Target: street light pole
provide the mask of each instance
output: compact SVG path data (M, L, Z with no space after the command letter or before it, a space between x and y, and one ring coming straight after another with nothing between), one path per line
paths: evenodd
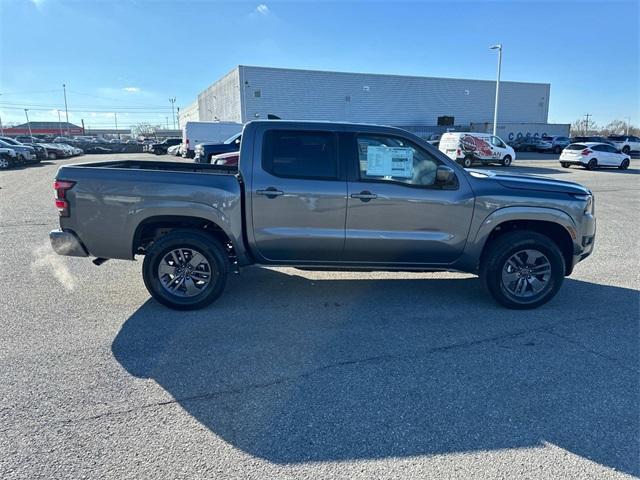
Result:
M1 116L0 117L0 135L4 136L4 132L2 123Z
M589 117L592 116L592 115L588 113L586 114L585 115L586 118L585 123L585 135L588 135L589 127Z
M59 125L59 133L61 137L63 134L61 124L60 111L59 109L57 110Z
M117 116L116 112L115 114L114 112L115 125L116 133L118 137L118 139L120 139L120 135L118 131Z
M27 123L27 125L29 132L30 139L32 139L32 131L28 115L28 109L25 108L24 110Z
M69 125L68 110L67 103L66 88L66 84L63 84L64 100L65 106L66 126L66 130L68 136L69 134Z
M493 135L496 136L497 126L497 121L499 101L499 91L501 70L502 54L502 44L497 44L490 47L490 49L498 49L498 59L497 78L496 83L495 104L494 108L493 131Z
M171 102L172 110L173 127L174 131L176 129L175 120L175 105L176 99L174 96L173 98L169 98L170 104Z

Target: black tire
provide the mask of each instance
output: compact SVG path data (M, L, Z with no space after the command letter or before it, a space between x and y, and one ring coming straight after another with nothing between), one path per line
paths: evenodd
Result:
M472 167L474 162L473 163L473 158L469 156L466 156L462 161L462 163L463 167L468 168Z
M563 168L569 168L570 166L571 165L565 162L561 162L562 169Z
M510 166L512 162L512 159L510 155L507 155L502 159L501 164L506 167Z
M221 295L225 287L229 269L229 261L224 249L217 240L203 232L195 230L175 230L159 238L151 247L145 256L143 264L143 277L146 288L155 300L170 308L178 310L193 310L202 308L212 303ZM210 276L209 283L203 287L202 291L191 297L180 296L172 293L164 286L158 270L161 261L165 261L168 254L177 249L187 249L202 254L210 266Z
M626 170L629 166L630 165L630 161L627 157L627 159L624 159L618 168L622 170Z
M631 150L630 151L630 146L627 145L623 147L622 150L623 153L628 155L629 154Z
M487 289L496 301L507 308L516 309L532 309L544 304L555 296L562 284L565 274L565 264L563 256L557 244L547 237L534 231L519 230L507 233L498 237L487 246L482 261L480 271L480 278ZM507 273L507 263L514 255L525 250L532 250L544 254L550 267L548 277L545 281L543 275L536 278L544 280L544 285L540 291L527 297L520 297L513 294L504 283L503 272ZM530 280L524 279L525 289L532 289ZM533 273L527 278L536 277Z
M559 146L555 146L553 152L556 154L560 154L562 150L563 149Z
M597 167L597 159L595 158L591 158L585 167L589 170L595 170Z

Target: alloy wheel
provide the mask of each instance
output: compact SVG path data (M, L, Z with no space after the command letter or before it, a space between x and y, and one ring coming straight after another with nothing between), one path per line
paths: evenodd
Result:
M167 292L180 297L193 297L203 292L210 285L212 278L217 275L217 272L213 272L210 264L204 255L195 249L191 248L179 248L170 251L162 257L158 265L157 270L158 278L162 286Z
M531 297L540 293L548 287L550 283L552 270L550 262L546 255L539 251L534 249L528 249L515 252L505 263L502 272L502 282L503 286L508 293L515 297L523 299Z

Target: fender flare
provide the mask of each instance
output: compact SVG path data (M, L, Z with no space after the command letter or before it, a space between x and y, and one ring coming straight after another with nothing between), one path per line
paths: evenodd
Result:
M483 246L491 232L501 224L510 221L543 221L555 223L564 227L575 242L576 236L576 226L574 221L568 214L561 210L547 207L537 207L515 206L513 207L505 207L494 211L485 218L477 229L474 239L474 244L481 243Z
M137 231L141 224L155 217L185 217L201 219L215 224L224 232L231 241L238 256L244 258L245 254L242 238L242 231L236 232L237 228L242 226L232 226L231 218L216 208L212 206L194 202L171 201L171 202L164 201L160 204L144 204L136 205L136 208L130 211L126 223L126 228L133 242ZM131 246L131 255L134 256L133 248L133 244Z

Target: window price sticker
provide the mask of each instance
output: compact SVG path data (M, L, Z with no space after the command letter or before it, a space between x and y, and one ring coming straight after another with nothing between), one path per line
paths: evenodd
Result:
M413 148L403 147L369 146L367 150L367 169L366 174L369 176L377 176L401 178L413 178Z

